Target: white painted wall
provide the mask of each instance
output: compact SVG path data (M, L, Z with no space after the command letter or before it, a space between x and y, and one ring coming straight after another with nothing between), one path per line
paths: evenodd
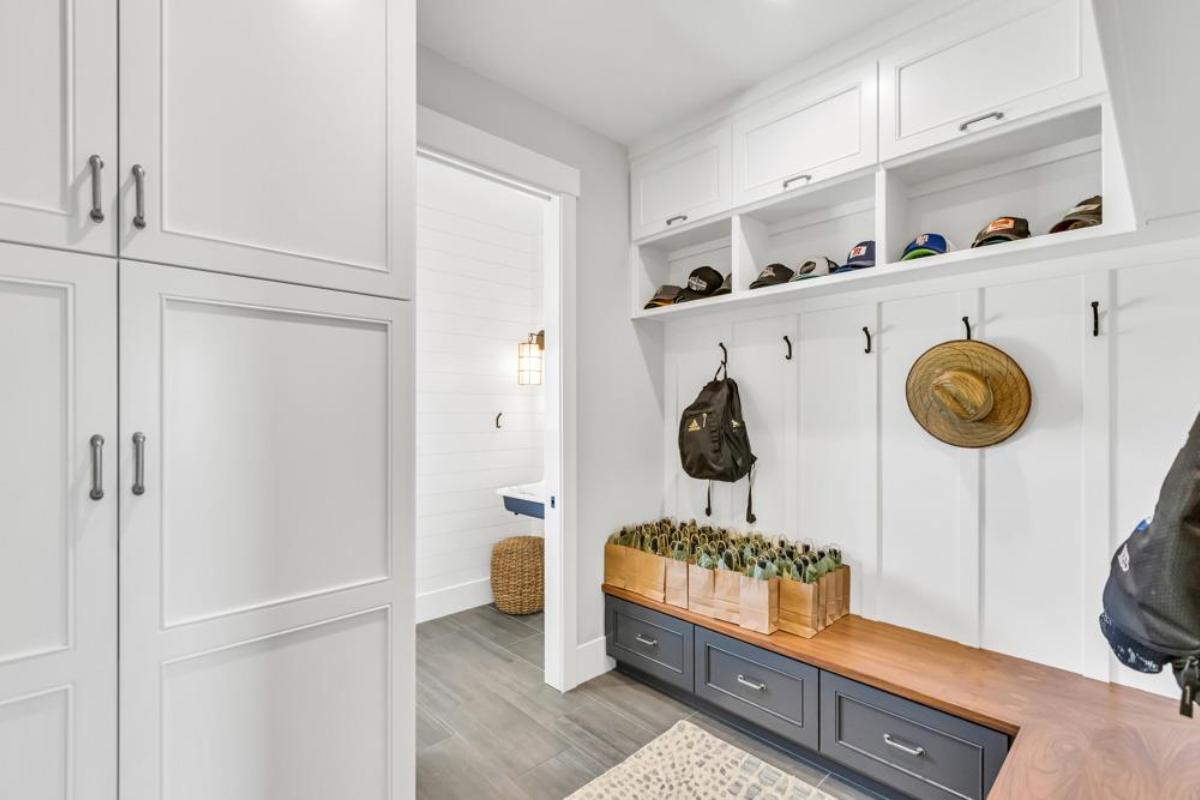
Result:
M542 532L541 521L505 512L494 489L542 479L544 390L516 383L517 343L542 327L542 199L422 157L417 168L417 288L420 298L416 311L416 581L418 622L490 602L490 554L493 543L504 537ZM495 414L502 413L501 428L494 427Z
M603 668L602 542L612 527L661 512L663 463L658 443L662 427L662 329L634 326L628 318L629 177L628 154L623 146L574 123L555 112L422 48L418 53L418 103L581 170L581 191L577 206L577 294L578 388L578 575L566 577L567 586L578 586L578 639L581 646L581 675Z

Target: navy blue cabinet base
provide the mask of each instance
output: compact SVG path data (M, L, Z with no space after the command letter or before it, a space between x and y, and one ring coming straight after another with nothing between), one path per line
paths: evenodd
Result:
M919 800L983 800L995 780L1008 749L1007 735L699 626L621 599L606 595L607 650L622 671L639 678L692 705L697 706L795 756L830 769L884 797L910 797Z

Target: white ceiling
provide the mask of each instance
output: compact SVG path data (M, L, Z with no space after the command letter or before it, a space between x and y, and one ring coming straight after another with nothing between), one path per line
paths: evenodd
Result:
M785 67L823 51L844 48L852 52L854 32L917 4L917 0L418 0L418 36L420 43L469 69L525 95L619 142L630 143L667 123L753 85Z

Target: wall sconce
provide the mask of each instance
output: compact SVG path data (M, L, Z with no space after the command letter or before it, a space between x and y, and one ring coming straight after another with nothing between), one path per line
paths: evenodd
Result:
M524 386L529 385L538 386L543 384L543 354L545 347L545 332L543 330L536 333L530 333L527 340L518 344L518 385Z

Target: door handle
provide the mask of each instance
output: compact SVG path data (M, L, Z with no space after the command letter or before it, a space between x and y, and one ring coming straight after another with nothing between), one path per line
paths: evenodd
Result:
M145 170L143 166L139 164L134 164L131 170L135 183L135 215L132 222L135 228L142 229L146 228L145 213L145 189L144 185L145 177Z
M644 645L651 647L657 646L658 643L657 639L647 638L640 634L635 634L635 640Z
M782 187L785 191L792 183L803 180L807 183L812 181L812 174L803 174L801 175L794 176L783 181Z
M960 124L959 128L960 132L965 132L974 124L990 119L1001 121L1004 117L1003 111L993 111L970 119Z
M91 220L96 223L103 222L105 217L102 208L102 195L101 172L104 166L102 158L96 154L89 156L88 162L90 167L92 187L92 207L89 215Z
M665 225L670 226L676 222L687 222L688 216L686 215L681 214L670 217L666 220Z
M925 748L918 746L910 747L896 740L888 733L884 733L883 738L886 744L891 747L912 756L923 756L926 752Z
M102 467L104 438L99 434L95 434L90 438L91 456L91 488L88 496L93 500L98 501L104 497L103 486Z
M145 442L146 440L145 434L139 431L134 433L132 437L133 446L134 450L133 454L134 464L134 480L131 490L134 495L141 495L145 492L144 469Z
M740 674L736 676L738 683L751 689L758 692L763 692L766 688L766 684L747 679L744 675Z

